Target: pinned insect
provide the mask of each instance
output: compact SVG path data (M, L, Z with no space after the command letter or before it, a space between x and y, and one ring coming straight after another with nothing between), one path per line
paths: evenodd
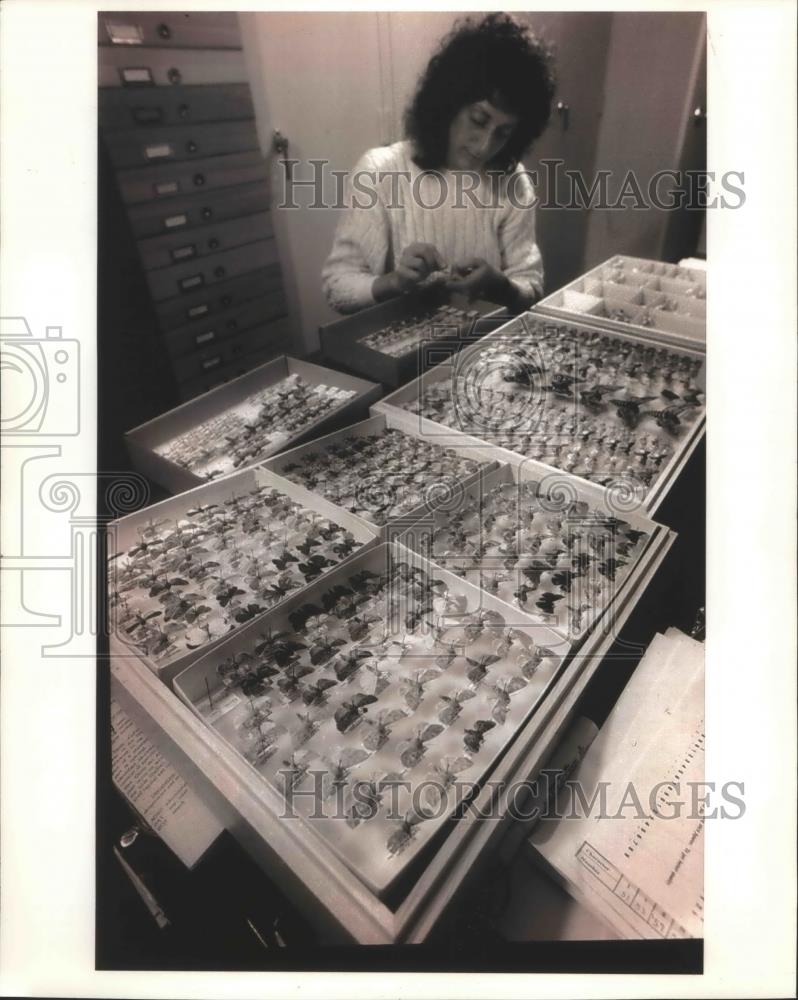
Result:
M492 718L499 724L504 724L510 707L511 696L527 686L527 682L524 678L517 677L506 678L490 685L495 697L491 712Z
M363 746L371 751L379 750L387 741L391 732L391 726L402 718L408 717L404 710L398 709L381 710L375 718L363 718L363 724L369 728L363 739Z
M449 726L460 716L464 702L475 697L475 692L471 689L467 689L454 690L449 695L440 695L440 701L444 704L437 716L438 720L445 726Z
M400 761L406 767L410 768L416 765L422 758L426 751L426 744L438 736L444 731L444 727L435 723L419 727L415 736L399 744L405 748L400 751Z
M523 677L530 681L534 677L545 658L554 658L555 654L547 647L539 646L534 648L531 653L523 652L517 658Z
M348 654L339 654L333 662L332 666L337 680L341 682L351 680L361 667L364 659L372 657L372 653L368 650L360 648L351 650Z
M415 711L421 703L424 697L424 691L425 685L440 676L440 670L430 668L423 670L416 671L412 677L404 677L400 679L399 689L408 707Z
M294 728L291 734L294 746L301 746L314 736L319 726L319 721L311 716L310 713L306 713L296 712L296 718L299 722L299 726Z
M438 803L444 798L455 783L459 774L473 766L473 762L468 756L461 756L456 758L444 757L435 765L432 771L432 778L435 783L434 790L437 795Z
M653 417L657 425L671 435L677 436L681 428L681 415L695 404L689 403L683 403L676 405L672 405L657 411L646 411L641 415Z
M602 408L604 403L604 395L608 393L617 393L624 387L620 386L612 386L596 385L590 388L580 390L578 394L581 402L589 408L594 410L598 410Z
M325 776L328 780L328 787L324 797L327 798L343 789L346 785L349 779L351 769L366 760L370 755L366 750L355 748L338 748L337 754L332 757L326 757L322 758L329 768Z
M561 594L557 595L550 592L545 592L536 602L536 606L545 614L550 615L555 613L555 602L562 600L564 595Z
M479 752L484 742L485 734L497 724L492 720L477 720L471 728L464 731L463 743L466 750L474 754Z
M285 793L297 787L307 774L310 766L311 756L308 754L300 754L292 753L288 758L282 761L283 768L278 772L283 779Z
M402 852L417 833L417 826L427 818L422 814L413 810L407 812L398 829L391 834L388 840L387 845L388 853L394 856Z
M340 637L326 637L324 638L319 638L311 647L309 655L311 663L315 666L323 664L329 661L336 653L340 647L346 645L346 640Z
M469 666L465 673L469 680L474 686L478 686L484 679L487 675L489 667L501 660L500 656L493 654L488 654L475 659L466 656L466 660Z
M642 415L640 409L641 405L654 400L657 396L631 397L623 399L617 397L609 400L616 408L616 412L622 423L628 428L632 428L636 427Z
M281 731L277 726L276 728L264 733L259 727L255 744L245 752L246 757L251 764L256 765L265 763L278 749L279 745L278 740Z
M302 692L300 682L302 678L312 673L313 667L297 663L290 663L285 670L283 676L277 680L277 686L283 695L289 702L295 700Z
M335 710L334 717L338 732L345 733L352 729L368 711L368 706L377 702L376 696L362 693L357 693L348 700L344 702Z
M350 640L356 642L365 638L369 634L370 626L382 620L380 615L361 614L353 617L348 620L346 624Z
M553 373L551 377L550 384L544 387L559 396L571 397L573 393L574 387L585 380L565 373Z

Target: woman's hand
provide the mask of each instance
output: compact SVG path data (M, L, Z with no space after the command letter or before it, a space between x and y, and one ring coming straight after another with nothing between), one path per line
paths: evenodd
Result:
M372 289L373 298L380 301L410 291L419 285L433 272L444 269L445 264L439 252L435 246L425 243L413 243L404 249L394 271L375 279Z
M481 297L489 301L514 309L519 302L519 292L516 286L508 279L504 273L481 258L474 257L455 263L452 267L453 277L446 282L446 287L453 292L465 293L470 298Z

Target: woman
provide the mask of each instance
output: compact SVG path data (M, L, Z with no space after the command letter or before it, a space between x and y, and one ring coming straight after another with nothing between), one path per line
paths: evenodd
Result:
M322 271L324 292L332 307L346 314L440 280L450 288L518 310L530 307L543 291L542 259L535 241L533 185L518 159L544 129L549 119L554 83L549 54L527 29L506 14L491 14L476 22L469 18L457 23L430 61L405 116L406 140L367 151L350 174L346 211L337 228L333 247Z

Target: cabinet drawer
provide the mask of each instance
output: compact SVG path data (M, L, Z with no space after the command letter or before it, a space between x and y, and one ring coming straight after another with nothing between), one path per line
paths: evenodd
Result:
M214 371L208 372L197 378L191 378L178 385L178 391L181 399L185 401L193 398L215 387L247 373L257 367L286 353L289 348L289 334L285 333L282 340L275 336L269 343L246 356L236 360Z
M162 330L166 331L189 324L203 322L245 302L282 288L282 275L278 264L271 267L251 272L212 287L204 287L176 298L155 304L155 309Z
M179 244L189 241L189 234L179 237L185 230L200 228L200 233L192 233L190 239L204 237L204 230L226 221L264 212L268 209L268 189L265 181L248 184L189 196L133 206L127 211L134 237L139 239L166 234L174 234Z
M248 82L242 50L209 50L170 48L158 49L133 46L104 47L99 48L99 86L104 87L135 87L140 88L154 86L242 83Z
M249 121L172 126L168 128L153 128L112 131L103 135L114 167L122 168L160 164L181 161L194 161L209 157L258 149L258 141L253 120Z
M142 126L167 126L214 121L228 121L254 118L254 112L249 85L243 83L208 87L175 86L156 88L105 88L99 92L99 125L105 130L124 129Z
M278 263L279 259L275 239L265 239L254 243L168 267L147 272L146 277L152 297L156 302L219 283L243 274Z
M187 46L206 48L241 48L241 37L237 15L233 13L165 12L103 13L98 16L98 41L100 45L132 47L137 46L178 47Z
M268 165L259 152L253 151L203 159L191 162L180 162L122 171L117 174L118 185L124 201L128 204L137 204L154 200L168 199L181 195L195 194L204 191L265 179L268 175ZM169 210L165 209L164 214L168 216Z
M214 345L209 348L173 359L172 364L176 379L180 383L205 376L240 360L255 351L271 345L278 341L282 344L289 331L289 321L287 317L282 317L272 322L242 332Z
M191 323L169 331L163 335L164 343L171 357L177 357L194 352L209 350L226 339L248 329L287 315L287 306L284 291L280 288L270 293L264 295L198 323Z
M177 232L138 242L139 251L145 270L166 267L272 237L271 213L266 211L221 223L209 224L197 232Z

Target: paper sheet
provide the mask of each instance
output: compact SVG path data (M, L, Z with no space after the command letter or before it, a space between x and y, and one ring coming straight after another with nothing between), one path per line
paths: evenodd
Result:
M703 646L673 629L655 639L571 781L579 783L584 801L599 796L591 809L585 809L574 793L561 796L558 813L571 818L542 822L529 841L533 853L560 877L577 898L591 906L620 933L630 937L699 937L703 931L703 817L694 797L704 794L699 782L704 780ZM606 800L602 799L601 783L606 783Z
M136 723L116 700L111 700L112 750L112 777L117 788L187 867L192 868L222 832L223 826L171 764L150 738Z

